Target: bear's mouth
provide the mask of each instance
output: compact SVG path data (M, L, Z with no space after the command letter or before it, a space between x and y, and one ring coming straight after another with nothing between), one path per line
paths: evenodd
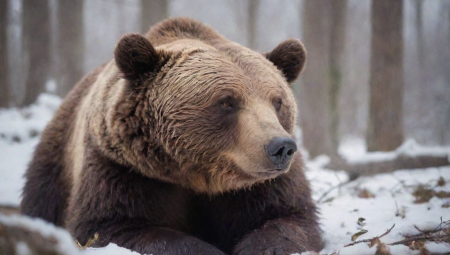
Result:
M278 176L279 175L287 172L288 170L288 168L284 169L279 168L281 169L275 168L277 169L270 169L259 172L258 173L260 176L269 177L269 178Z

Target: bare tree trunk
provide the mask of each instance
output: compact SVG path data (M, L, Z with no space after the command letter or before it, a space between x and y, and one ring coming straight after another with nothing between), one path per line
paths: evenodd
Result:
M330 40L329 29L330 21L329 10L331 1L323 0L306 0L304 4L303 23L304 43L308 53L305 72L301 77L302 81L302 85L298 90L299 115L300 123L303 133L303 141L304 145L312 157L322 154L332 155L333 153L330 131L330 121L329 102L331 101L329 95L329 59Z
M402 28L403 6L403 0L373 0L371 14L372 31L371 48L370 100L370 105L369 120L367 136L367 145L369 151L388 151L396 149L403 141L402 107L404 82L403 71L403 32Z
M68 93L77 81L81 79L83 72L84 47L83 14L83 0L58 0L57 18L58 22L58 38L57 42L58 48L58 59L56 79L57 81L57 94L63 97Z
M429 87L423 85L430 82L429 75L430 65L426 63L430 62L426 53L425 55L425 49L426 45L423 28L423 0L416 0L414 3L416 19L415 20L415 24L417 35L416 39L417 47L417 63L418 65L416 86L415 88L420 96L418 99L422 102L426 100L429 89ZM416 111L418 117L426 113L428 111L425 109L421 109L420 105L415 106L421 110Z
M329 104L330 118L330 129L331 143L333 156L337 156L337 151L339 144L339 124L340 120L338 104L341 90L342 88L343 64L343 54L345 49L346 27L346 16L347 0L336 0L334 1L330 1L331 6L330 11L331 22L330 35L330 46L329 57L330 61L329 72L329 90L330 100Z
M308 52L307 65L306 70L303 76L303 86L299 88L300 123L303 131L303 138L304 144L312 157L322 154L326 154L332 157L337 157L337 151L339 144L339 120L340 120L338 103L342 86L343 66L343 56L345 47L346 31L346 18L347 0L341 0L332 1L322 0L306 0L304 8L304 19L303 23L304 29L304 41Z
M23 11L22 15L23 27L23 35L24 49L23 49L25 60L24 66L25 84L25 93L24 100L21 105L28 105L34 103L39 94L45 91L45 85L49 75L51 66L50 59L50 18L49 1L47 0L41 0L39 1L23 1Z
M0 0L0 107L8 107L10 102L9 93L8 68L7 40L8 6L8 1L4 0Z
M423 0L416 0L415 3L416 20L415 20L417 32L417 42L418 58L420 69L421 67L422 69L425 58L425 50L424 52L425 45L423 31Z
M258 13L258 9L260 4L260 0L249 0L248 3L248 19L247 23L248 27L248 35L247 44L248 48L255 50L257 50L257 44L256 46L257 36L257 27L258 21L257 23Z
M392 159L387 159L383 161L376 161L360 163L349 163L342 159L334 160L329 163L326 168L340 171L345 170L351 177L351 179L355 179L359 176L375 175L377 174L393 172L397 170L406 169L421 169L433 167L437 167L446 166L450 165L449 159L448 155L436 155L432 156L428 155L420 155L410 156L401 154L396 157Z
M447 45L450 45L450 2L447 1L445 5L444 4L444 9L446 9L447 17L447 23L446 42L447 42L444 47L444 56L443 63L448 63L443 65L446 66L444 71L445 75L445 82L448 86L450 83L450 66L447 64L450 63L450 50ZM443 119L444 119L443 123L443 127L441 127L440 133L442 144L446 144L446 145L450 144L450 105L447 100L447 104L444 104L444 111L445 113ZM450 93L450 87L447 88L446 92L448 96Z
M150 28L152 26L159 22L168 17L168 4L167 0L141 0L141 31L142 33L146 33Z
M440 77L436 83L442 83L438 93L434 98L436 107L435 106L436 120L436 133L437 143L441 145L450 145L450 63L450 51L449 47L450 43L450 1L444 1L439 3L440 10L439 11L439 19L440 21L437 25L436 34L440 34L442 30L442 36L436 36L438 39L435 45L439 53L434 55L440 55L436 62L434 70L436 70L434 77Z

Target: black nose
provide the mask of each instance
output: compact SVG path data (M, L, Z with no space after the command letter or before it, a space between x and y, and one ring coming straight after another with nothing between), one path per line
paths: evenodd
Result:
M269 142L265 147L267 154L271 160L277 167L277 169L285 169L288 165L293 156L295 151L297 151L297 147L295 141L288 137L276 137Z

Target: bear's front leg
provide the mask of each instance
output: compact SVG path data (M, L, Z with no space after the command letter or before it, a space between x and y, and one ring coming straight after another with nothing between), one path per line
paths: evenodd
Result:
M238 255L255 255L259 254L270 255L286 255L295 253L299 253L307 251L321 251L320 230L312 224L303 219L299 216L292 216L290 217L276 219L268 221L261 227L244 236L242 240L235 246L233 254Z
M190 192L175 185L146 177L139 173L124 166L118 164L104 157L98 150L89 149L85 160L83 169L69 206L66 227L77 240L83 245L97 233L98 239L94 245L100 247L113 243L140 253L157 255L164 254L218 254L224 255L219 249L208 243L189 235L190 225L190 216L189 203L191 199Z
M162 254L166 255L175 254L182 254L193 255L202 254L206 255L210 254L215 255L224 255L224 253L215 247L194 237L190 236L178 231L162 227L154 227L144 222L133 221L117 224L113 224L103 228L98 233L98 241L93 245L100 247L106 246L110 243L114 243L118 245L143 254L152 254L157 255Z

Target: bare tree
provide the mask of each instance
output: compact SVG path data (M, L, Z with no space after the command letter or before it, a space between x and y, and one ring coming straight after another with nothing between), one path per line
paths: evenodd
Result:
M63 97L83 75L84 42L83 38L84 34L83 27L83 0L60 0L56 2L58 6L57 12L58 28L58 37L57 41L58 49L57 71L56 78L58 86L57 89L57 94Z
M421 66L422 68L425 57L425 53L424 49L425 45L424 39L423 28L423 0L415 0L414 4L415 10L416 19L415 20L415 24L417 31L417 42L418 60L420 63L420 68Z
M388 151L396 149L404 140L403 134L402 111L404 79L403 74L403 33L402 29L403 7L403 0L377 0L372 2L371 19L372 28L371 51L370 95L370 101L369 120L367 136L367 145L369 151Z
M437 23L435 35L435 45L436 50L434 55L436 56L435 64L433 69L435 73L431 75L436 78L436 93L433 99L434 99L436 105L435 109L436 129L435 134L436 132L437 143L441 145L449 144L450 140L450 64L450 51L449 47L450 43L450 1L444 1L439 3L440 8L439 13L439 22ZM430 53L426 51L425 55ZM422 87L428 87L427 85Z
M415 86L413 89L421 96L423 101L425 101L429 90L428 86L423 86L423 84L428 83L429 80L427 76L430 75L430 66L428 57L425 51L426 44L423 26L423 0L417 0L414 2L415 14L415 27L417 34L416 40L417 46L417 60L418 70L416 70L417 80L411 85ZM421 109L420 105L414 107L419 116L427 113L427 109Z
M249 0L248 3L248 19L247 23L248 27L247 35L248 33L247 46L250 48L256 50L257 48L256 42L257 40L257 28L258 20L257 22L258 14L257 16L259 6L260 4L260 0Z
M332 152L336 155L339 144L339 125L340 120L338 104L341 90L342 88L343 64L343 56L345 47L346 29L346 18L347 0L337 0L333 1L329 1L331 5L330 12L331 21L330 28L329 67L329 95L330 127Z
M342 55L344 51L345 43L346 8L347 4L346 0L326 1L328 0L305 0L303 19L304 42L308 52L307 64L305 72L302 79L302 87L299 88L298 93L300 113L300 122L303 132L303 138L304 144L312 157L322 154L327 154L333 157L337 155L337 151L339 140L339 117L338 104L342 82Z
M45 84L49 76L49 72L51 67L50 58L50 19L49 0L42 0L40 1L23 1L23 11L22 15L23 29L23 49L25 61L24 60L25 86L25 93L24 100L21 105L28 105L34 103L38 95L45 90Z
M8 22L7 18L8 8L8 1L2 0L0 2L0 107L9 107L9 93L8 70L8 64L7 43L7 28Z
M328 9L330 6L330 1L324 0L306 0L304 3L303 24L304 42L308 53L306 69L302 77L303 84L299 89L299 95L300 123L303 133L303 142L312 157L322 154L332 154L332 150L331 139L329 130L330 126L330 116L328 102L330 101L328 91L328 73L329 59L328 55L329 43L329 36L328 32L329 20Z
M447 64L450 63L450 50L447 45L450 45L450 2L447 1L443 8L446 13L446 22L447 26L446 31L446 43L444 47L444 52L445 50L444 56L443 63L444 68L445 78L445 82L447 85L447 90L445 91L447 98L446 103L443 104L444 110L445 115L443 123L443 127L441 127L441 138L442 144L450 144L450 105L448 99L450 96L450 86L448 86L450 83L450 66Z
M152 26L159 22L168 17L168 4L167 0L141 0L141 32L146 33L150 28Z

